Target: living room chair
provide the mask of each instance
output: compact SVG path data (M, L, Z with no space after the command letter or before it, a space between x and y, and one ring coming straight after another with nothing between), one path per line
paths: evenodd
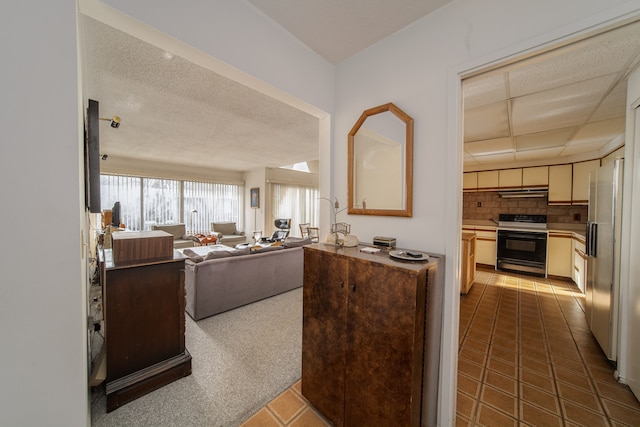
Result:
M317 243L319 242L319 228L317 227L308 227L307 230L307 237L311 239L312 242Z
M303 224L299 224L300 232L301 232L301 236L303 239L309 237L309 231L310 223L301 223Z
M260 239L260 243L273 243L279 241L283 241L290 234L291 219L275 219L274 224L277 229L270 237L264 237Z

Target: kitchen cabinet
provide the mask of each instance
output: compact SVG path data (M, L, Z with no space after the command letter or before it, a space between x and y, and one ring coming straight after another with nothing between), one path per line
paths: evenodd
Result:
M556 276L570 278L572 277L573 262L572 249L572 240L573 236L571 232L554 231L550 231L548 239L547 260L547 274L550 276Z
M573 175L572 198L572 204L577 205L588 205L589 193L589 178L590 172L600 166L600 160L592 160L590 161L581 162L573 164Z
M527 167L522 169L522 184L523 188L531 188L548 187L549 183L549 166L541 166L539 167Z
M587 257L585 251L585 241L580 237L574 236L572 240L573 246L572 254L573 258L573 264L572 279L583 293L585 292L586 280Z
M521 189L523 180L522 179L522 168L517 168L513 169L504 169L498 171L498 187L501 189L508 190Z
M549 166L549 178L548 201L549 204L563 205L570 205L572 202L572 164L565 164L561 165L557 165Z
M443 285L443 272L439 265L442 257L433 257L427 263L393 261L385 250L372 254L361 253L358 247L342 248L318 243L304 246L303 323L302 352L302 395L335 426L386 425L401 425L406 426L435 425L436 419Z
M496 262L496 229L488 227L475 227L476 241L476 263L490 266L495 268Z
M493 170L491 171L482 171L477 173L477 180L478 178L477 187L478 191L497 191L499 186L499 170Z
M462 233L462 243L461 266L461 294L467 294L473 283L476 271L475 258L476 237L475 233Z
M477 191L478 181L478 173L476 172L465 172L463 175L463 191Z

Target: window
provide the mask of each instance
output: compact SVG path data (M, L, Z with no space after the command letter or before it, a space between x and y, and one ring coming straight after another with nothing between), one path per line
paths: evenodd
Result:
M211 222L236 222L237 230L243 230L243 222L244 214L242 193L244 187L234 184L215 183L205 182L194 182L184 181L184 209L187 231L196 234L208 234L211 230Z
M319 192L317 188L304 186L274 183L271 183L272 207L272 212L271 227L274 220L280 218L291 218L291 230L290 235L300 237L299 223L309 223L313 226L318 226L319 220L318 206L319 200Z
M209 234L211 222L236 222L237 228L242 231L244 214L243 203L243 186L238 184L185 181L157 178L147 178L131 176L101 175L101 210L111 209L115 202L119 201L121 205L121 220L127 228L134 231L151 230L154 224L166 224L185 223L187 234Z

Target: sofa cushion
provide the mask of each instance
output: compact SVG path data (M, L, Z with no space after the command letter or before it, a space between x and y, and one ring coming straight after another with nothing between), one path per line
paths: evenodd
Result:
M230 222L226 223L212 223L212 230L218 233L220 233L224 235L231 235L236 234L236 223L234 222Z
M210 252L206 255L205 260L217 259L222 258L236 256L245 255L249 254L249 248L243 249L235 249L231 248L227 250L214 250Z

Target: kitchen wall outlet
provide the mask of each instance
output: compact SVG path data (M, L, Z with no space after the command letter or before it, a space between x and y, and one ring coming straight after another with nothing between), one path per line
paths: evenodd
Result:
M477 202L477 206L478 208L482 207L482 202L480 201Z

